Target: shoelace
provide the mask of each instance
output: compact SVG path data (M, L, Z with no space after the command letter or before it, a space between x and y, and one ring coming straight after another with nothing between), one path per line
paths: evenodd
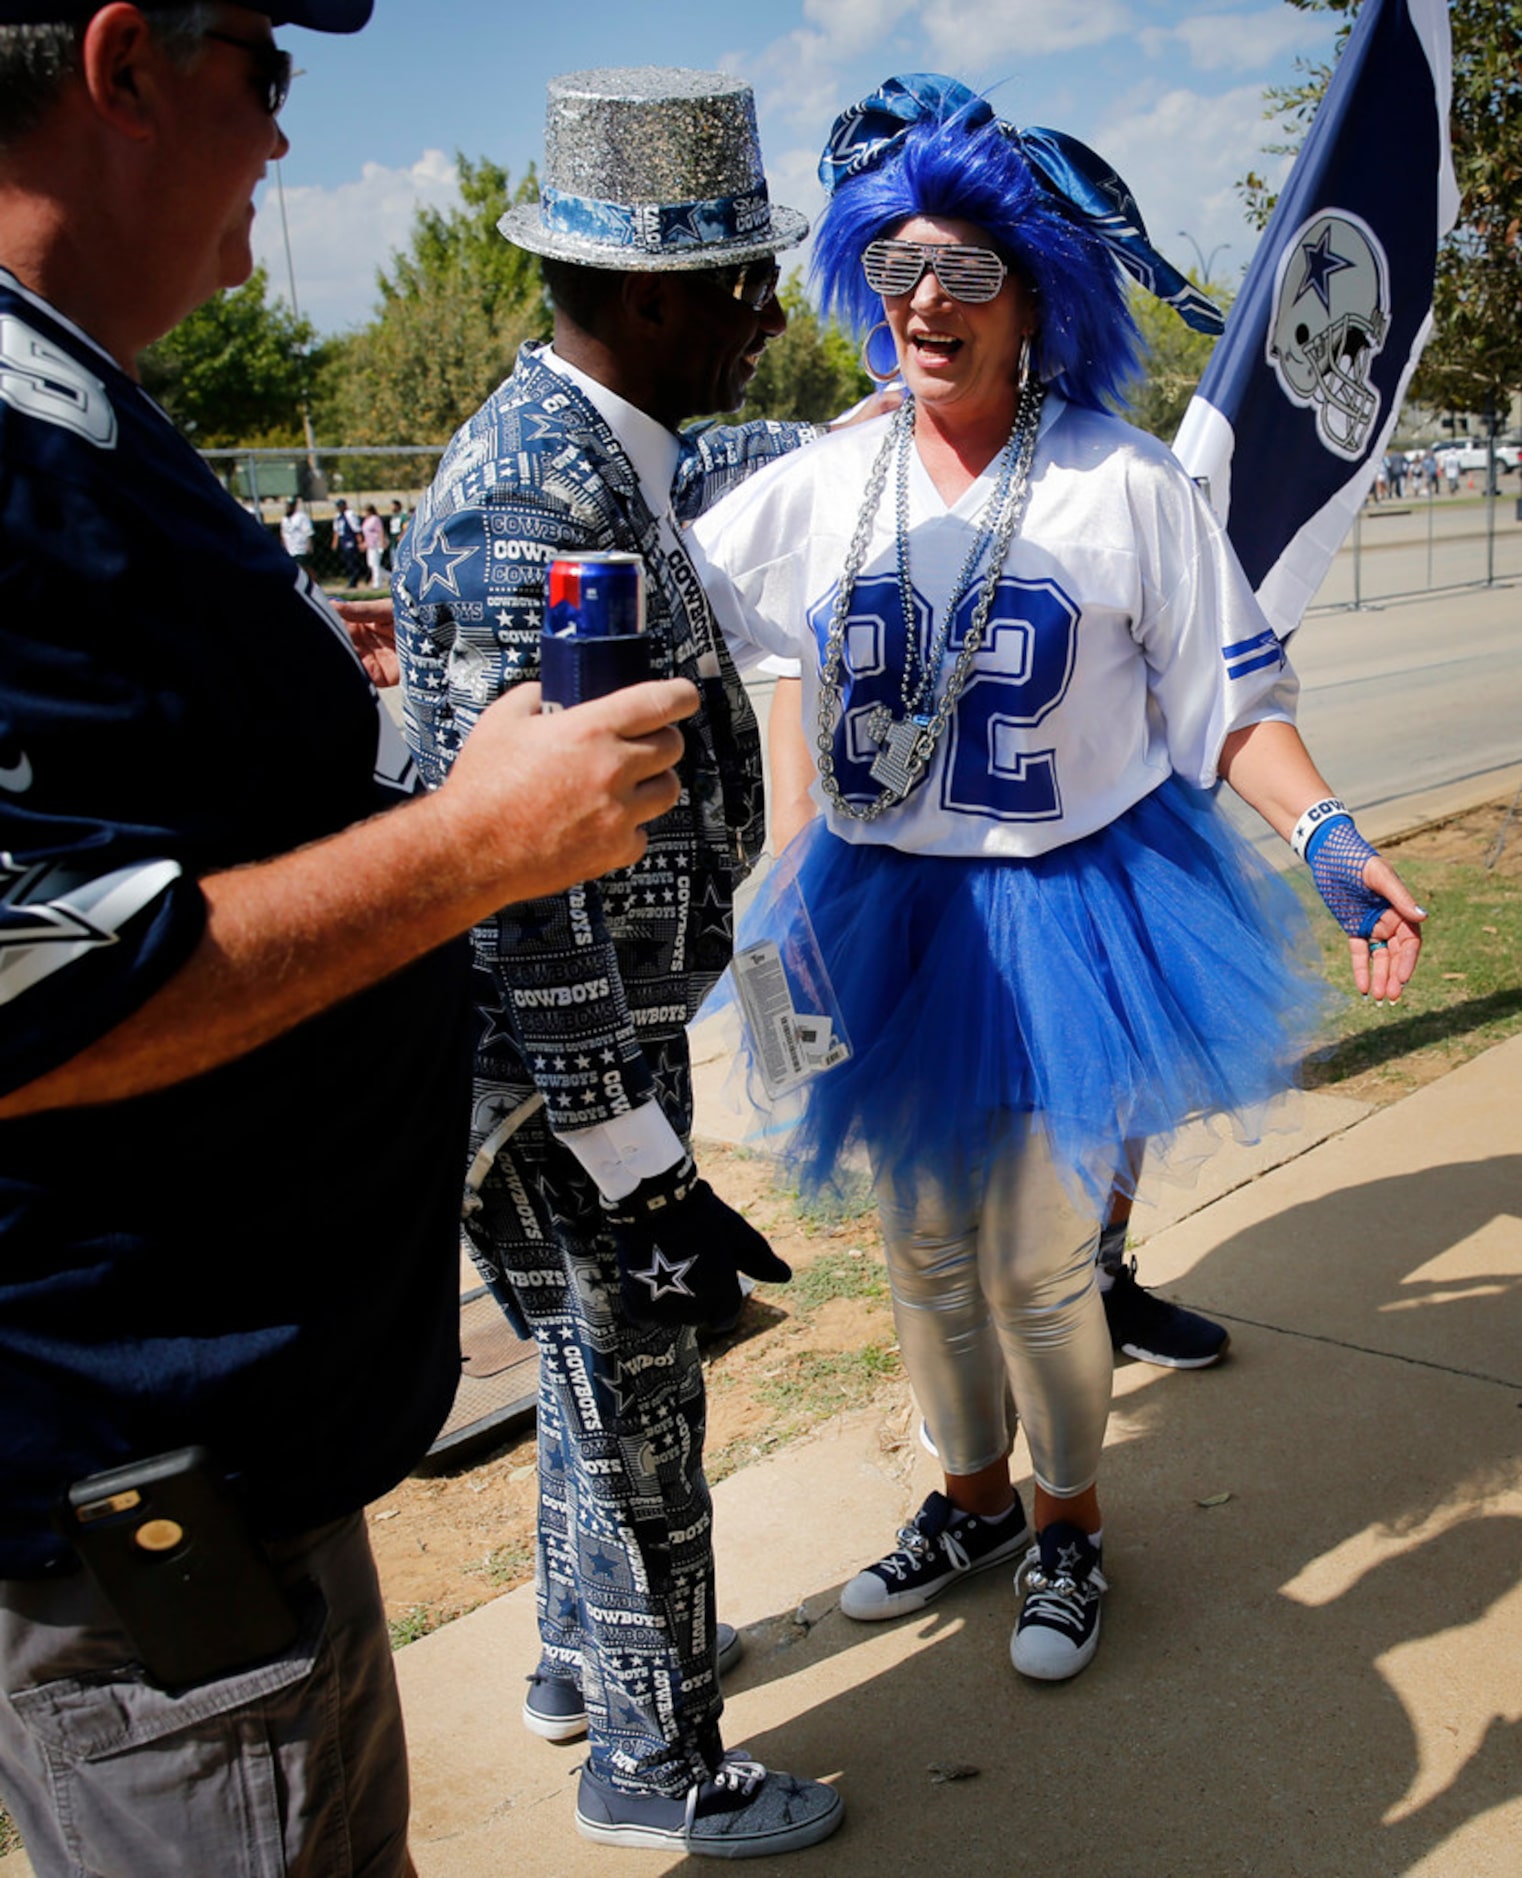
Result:
M917 1527L910 1525L900 1529L896 1535L895 1552L883 1561L884 1568L903 1578L916 1566L930 1562L935 1548L939 1546L956 1569L966 1569L970 1563L970 1555L948 1528L928 1535Z
M712 1777L713 1785L721 1790L734 1793L748 1799L766 1778L766 1768L754 1759L726 1757Z
M1038 1564L1030 1567L1023 1576L1027 1595L1023 1616L1028 1619L1039 1618L1056 1623L1081 1622L1082 1606L1098 1600L1100 1594L1108 1589L1107 1581L1097 1566L1091 1568L1085 1579L1081 1582L1064 1573L1049 1577Z
M742 1800L749 1800L767 1778L767 1771L764 1765L748 1757L740 1750L732 1750L726 1753L707 1783L722 1793L734 1795ZM690 1834L694 1824L697 1805L705 1783L699 1782L689 1788L686 1798L684 1825L684 1833Z

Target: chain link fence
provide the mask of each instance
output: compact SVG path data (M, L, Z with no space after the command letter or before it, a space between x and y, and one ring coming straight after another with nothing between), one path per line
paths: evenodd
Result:
M313 523L312 547L303 562L316 581L334 592L371 592L366 571L357 572L334 539L340 499L357 526L372 504L388 530L387 568L400 532L393 523L408 523L421 495L433 479L444 444L406 446L357 446L305 449L213 449L201 453L223 485L276 535L291 500L298 501Z

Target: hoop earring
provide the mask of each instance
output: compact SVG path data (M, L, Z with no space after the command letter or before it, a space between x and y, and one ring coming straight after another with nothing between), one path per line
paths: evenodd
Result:
M894 382L899 377L899 367L896 354L892 368L886 374L875 370L871 360L871 346L876 333L881 330L892 330L885 319L878 322L870 329L863 340L860 352L860 362L863 370L875 384L884 385Z

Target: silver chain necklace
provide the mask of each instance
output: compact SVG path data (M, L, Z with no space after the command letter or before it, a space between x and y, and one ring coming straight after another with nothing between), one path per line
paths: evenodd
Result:
M820 680L816 738L817 764L830 805L851 819L870 823L904 800L924 777L969 678L983 638L1009 547L1029 502L1030 480L1044 390L1033 372L1022 386L1014 426L1003 453L999 481L920 669L917 654L916 616L909 570L908 481L913 425L913 398L906 396L874 461L832 611ZM834 772L834 735L842 714L845 635L855 584L863 566L886 481L888 463L897 451L896 524L897 574L906 632L906 654L901 686L904 715L896 719L884 704L867 714L866 733L879 748L868 772L883 792L864 806L845 800ZM953 622L986 547L990 551L970 626L937 704L933 701Z

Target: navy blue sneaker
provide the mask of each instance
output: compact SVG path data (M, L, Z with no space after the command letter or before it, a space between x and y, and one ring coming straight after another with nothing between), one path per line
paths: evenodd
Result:
M1018 1494L1003 1518L989 1519L959 1511L942 1493L932 1491L912 1521L896 1534L896 1550L856 1575L842 1590L841 1611L857 1621L877 1621L917 1611L957 1580L1001 1563L1030 1542L1030 1532Z
M843 1802L833 1787L766 1768L739 1749L726 1753L716 1773L677 1799L654 1794L632 1795L615 1789L586 1767L581 1771L575 1823L581 1835L600 1844L730 1858L773 1856L818 1843L832 1834L843 1821Z
M587 1720L583 1697L577 1680L547 1656L542 1656L536 1669L528 1678L529 1690L522 1708L524 1726L543 1739L558 1742L575 1739L586 1732Z
M1011 1639L1010 1649L1013 1666L1025 1676L1041 1680L1062 1680L1077 1674L1093 1658L1099 1638L1101 1594L1109 1587L1100 1567L1102 1553L1077 1526L1068 1522L1053 1522L1041 1532L1016 1574L1016 1589L1025 1589L1025 1602Z
M557 1742L573 1740L587 1732L587 1718L581 1690L575 1675L547 1656L542 1656L535 1672L528 1677L529 1691L521 1711L525 1727L542 1738ZM716 1627L717 1669L722 1678L744 1655L744 1641L737 1629L720 1621Z
M1102 1295L1113 1350L1156 1366L1184 1369L1208 1367L1222 1360L1231 1340L1225 1327L1199 1314L1168 1302L1137 1283L1135 1259L1116 1270L1111 1288Z

